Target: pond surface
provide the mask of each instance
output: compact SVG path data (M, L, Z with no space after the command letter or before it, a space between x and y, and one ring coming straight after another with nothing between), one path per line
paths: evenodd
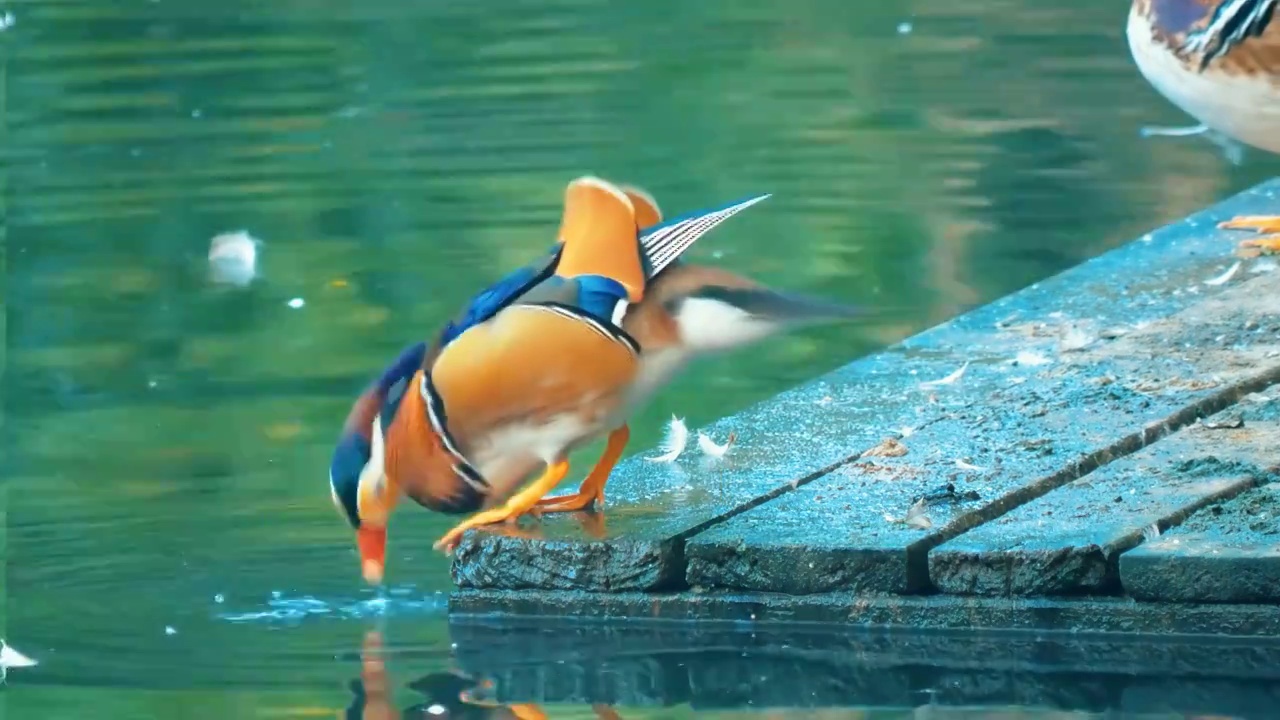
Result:
M400 683L454 666L445 609L448 562L428 549L450 520L424 514L400 524L387 597L360 587L349 535L330 504L325 473L332 441L356 391L407 343L430 333L480 286L543 251L556 228L564 183L585 172L643 185L673 214L764 191L775 195L702 240L690 254L778 286L881 309L873 323L808 331L694 366L633 422L632 452L652 447L672 413L698 427L970 308L1037 281L1277 173L1280 162L1253 152L1238 166L1204 138L1138 138L1140 126L1190 124L1137 75L1123 41L1125 2L1081 0L1066 8L1031 0L847 3L831 0L611 3L595 0L465 3L199 0L26 0L3 5L0 101L4 111L6 312L1 516L7 524L2 636L41 665L12 670L3 696L13 718L326 717L348 706L366 632L384 622L387 647L414 650ZM213 235L243 229L261 240L261 277L243 290L212 285L205 257ZM624 717L739 717L681 706ZM823 713L821 717L911 717L910 709ZM770 717L820 717L777 709ZM594 717L584 705L563 717Z

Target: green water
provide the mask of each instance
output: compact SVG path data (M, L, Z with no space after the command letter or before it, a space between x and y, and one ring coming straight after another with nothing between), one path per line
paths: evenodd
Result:
M450 588L446 561L429 550L449 521L422 514L399 521L391 574L393 615L385 621L356 577L350 537L329 501L325 472L331 444L356 390L404 345L433 331L473 290L544 250L555 230L564 183L588 171L646 187L673 213L765 191L775 195L700 242L690 255L783 287L890 310L872 324L807 332L693 367L636 419L632 451L651 447L672 412L698 426L1083 260L1278 172L1280 162L1254 153L1238 168L1203 138L1139 140L1139 125L1189 123L1141 81L1122 41L1126 2L1081 0L1064 9L1035 0L843 3L836 0L426 3L415 0L230 2L25 0L0 6L15 22L1 33L5 223L4 483L0 509L7 520L3 636L41 666L11 671L0 714L13 718L191 718L331 716L349 703L361 640L373 622L384 622L399 682L451 666L442 595ZM213 287L205 276L209 238L242 228L262 240L262 278L246 290ZM721 717L680 708L626 712L625 717ZM905 717L911 712L888 709L823 717ZM592 717L584 706L554 716Z

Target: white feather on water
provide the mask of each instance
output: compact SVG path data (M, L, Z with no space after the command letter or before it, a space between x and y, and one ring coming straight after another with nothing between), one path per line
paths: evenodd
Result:
M32 667L38 665L37 661L25 655L11 647L2 639L0 639L0 681L3 681L7 676L7 671L11 668Z
M242 287L249 285L257 275L259 241L247 232L242 230L216 235L210 242L208 257L211 278L214 282Z

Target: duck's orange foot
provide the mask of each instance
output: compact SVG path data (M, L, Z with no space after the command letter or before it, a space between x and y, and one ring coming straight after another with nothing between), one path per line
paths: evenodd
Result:
M1251 230L1266 236L1254 238L1240 242L1237 247L1245 254L1254 255L1262 253L1280 253L1280 216L1238 216L1227 221L1219 223L1219 228L1228 229Z
M514 523L523 515L528 514L531 508L523 508L513 507L510 501L503 507L481 512L466 520L456 526L434 543L434 548L448 555L454 551L467 531L489 525L508 521Z
M1276 234L1259 238L1243 241L1238 244L1238 248L1245 249L1246 253L1255 254L1261 253L1268 254L1276 254L1280 253L1280 234Z
M605 496L604 489L611 472L620 458L630 436L629 427L624 425L609 433L606 447L600 459L584 480L578 491L574 494L545 498L538 502L537 509L540 513L574 512L592 509L597 504L603 510Z
M595 509L597 502L602 510L604 501L603 488L597 492L593 492L587 487L573 494L546 498L539 501L537 507L537 512L544 514L585 511Z
M568 461L561 461L549 466L543 474L526 488L512 497L501 507L479 512L456 526L437 541L433 547L450 555L460 542L467 530L505 521L513 521L535 509L539 500L562 480L569 471Z
M1270 216L1237 216L1229 220L1219 223L1218 227L1225 229L1236 229L1253 230L1260 233L1280 233L1280 214Z

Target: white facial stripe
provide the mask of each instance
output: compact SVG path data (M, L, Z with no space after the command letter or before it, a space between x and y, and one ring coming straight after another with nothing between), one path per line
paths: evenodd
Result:
M618 301L612 314L611 321L616 326L621 327L626 314L629 308L629 304L627 300L623 299Z
M779 324L755 316L731 304L710 298L688 298L681 303L675 317L683 340L688 347L695 351L720 351L744 346L757 341L779 329Z
M371 430L372 441L370 459L361 470L358 483L357 504L361 522L385 523L395 499L386 497L386 482L384 460L384 440L379 413L373 420Z

